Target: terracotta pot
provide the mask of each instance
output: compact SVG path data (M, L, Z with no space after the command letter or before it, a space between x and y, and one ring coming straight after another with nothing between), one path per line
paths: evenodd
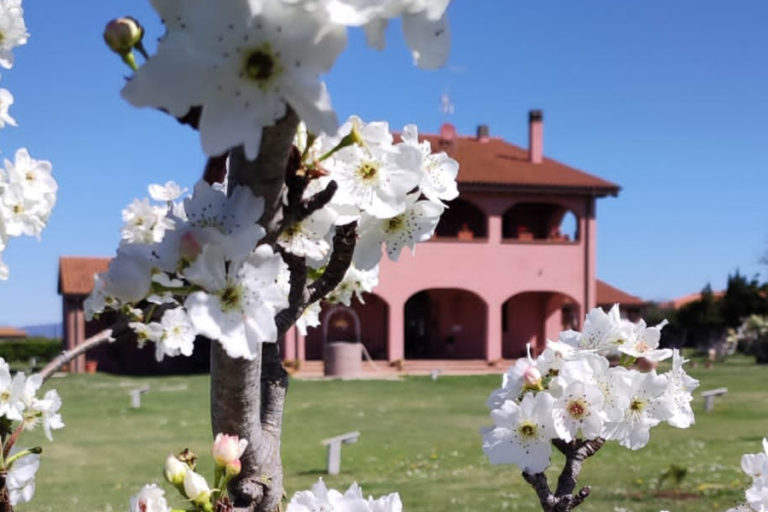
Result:
M85 365L85 372L89 374L94 374L97 372L98 362L99 361L93 360L86 360Z

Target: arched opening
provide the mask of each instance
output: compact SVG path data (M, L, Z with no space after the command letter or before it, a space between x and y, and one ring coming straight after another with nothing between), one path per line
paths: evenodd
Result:
M435 238L450 238L462 240L482 239L486 239L488 235L487 220L487 216L482 210L473 204L463 199L457 199L446 203L447 208L441 217L435 231Z
M363 293L364 304L353 297L350 307L359 316L361 332L360 339L373 360L388 360L388 330L389 308L387 302L377 295L368 293ZM346 315L340 309L330 320L332 324L328 326L328 341L356 341L357 335L351 313ZM305 340L305 359L310 360L323 360L324 326L322 324L315 328L309 328ZM321 322L326 320L329 309L336 305L328 305L324 304L321 310L320 316Z
M487 306L481 298L469 291L458 289L429 289L414 294L406 302L404 308L404 337L405 359L481 359L485 357L485 349Z
M502 235L505 240L524 241L540 240L565 243L570 242L575 242L579 241L578 218L574 212L559 204L547 203L517 203L504 213L502 221Z
M511 359L521 357L526 354L526 345L530 343L533 354L539 354L546 346L546 339L556 340L561 331L569 329L579 329L580 306L576 300L562 293L542 291L531 291L517 294L508 299L502 306L502 357Z

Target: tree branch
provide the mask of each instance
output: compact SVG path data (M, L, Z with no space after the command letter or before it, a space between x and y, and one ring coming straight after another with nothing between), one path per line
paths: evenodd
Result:
M557 489L553 495L548 485L547 478L543 472L532 475L524 472L523 477L533 488L539 498L543 512L569 512L581 504L591 494L591 486L585 486L575 494L573 494L582 465L583 461L596 453L605 443L603 437L591 440L581 440L575 439L570 442L566 442L561 439L553 439L552 444L562 453L566 456L564 468L559 476Z
M308 287L309 293L309 304L321 299L334 289L343 279L346 272L351 264L357 237L356 233L357 223L353 222L342 226L337 226L333 242L333 250L330 261L322 275Z
M91 349L104 343L113 341L122 335L127 334L125 330L117 331L113 338L113 329L106 329L87 339L69 351L64 351L48 363L39 373L44 381L48 379L61 367Z

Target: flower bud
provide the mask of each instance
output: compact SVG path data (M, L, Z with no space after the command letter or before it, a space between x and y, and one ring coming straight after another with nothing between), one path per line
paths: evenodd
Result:
M225 467L225 475L227 479L231 479L231 478L240 474L242 467L241 461L239 459L235 459L235 460L228 462Z
M187 472L189 470L187 465L172 454L170 454L165 461L164 474L166 480L175 486L179 486L183 485L184 479Z
M183 449L176 457L180 461L185 464L192 470L196 469L196 464L198 456L195 452L193 452L187 448Z
M239 459L242 455L247 447L248 441L244 439L239 439L238 436L231 436L226 434L218 433L215 439L212 448L212 454L217 466L223 467L232 462Z
M194 236L192 232L186 232L181 238L179 244L179 248L182 258L188 262L194 261L202 251L200 244Z
M134 19L130 17L122 17L110 21L106 26L104 32L104 39L109 48L120 55L124 55L130 52L136 45L140 44L144 33L142 26Z
M210 505L210 499L211 491L205 478L201 475L189 469L184 476L183 485L185 495L194 503L199 506Z
M525 371L523 375L524 385L524 389L534 390L538 390L542 389L542 376L539 370L535 365L530 365Z

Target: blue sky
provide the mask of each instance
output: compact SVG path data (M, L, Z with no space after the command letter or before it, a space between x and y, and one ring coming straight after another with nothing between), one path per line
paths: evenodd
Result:
M544 109L546 155L622 185L620 197L601 200L598 206L598 275L612 284L649 299L670 298L698 290L708 282L723 288L727 273L738 269L749 275L768 270L757 261L768 248L768 30L768 4L761 0L732 3L710 0L619 2L612 0L553 0L545 2L459 0L450 8L454 43L448 67L429 73L413 67L396 25L391 29L386 52L367 49L357 32L327 80L339 117L356 113L369 120L386 118L395 129L414 121L425 132L435 132L446 117L438 110L440 94L449 91L456 109L450 119L461 133L474 133L477 124L489 124L492 134L526 147L528 109ZM31 42L15 51L17 65L3 73L0 85L11 90L17 99L11 111L21 126L0 131L0 149L7 158L24 145L34 157L51 160L60 188L58 203L42 240L14 238L3 256L11 268L11 280L0 284L0 324L20 325L59 321L61 305L55 288L59 255L112 255L119 239L120 210L135 197L146 197L146 184L171 179L188 186L199 177L204 161L196 134L160 113L132 108L118 97L127 69L101 43L102 26L111 18L129 13L146 24L148 47L162 31L147 1L128 0L83 0L76 2L24 2Z

